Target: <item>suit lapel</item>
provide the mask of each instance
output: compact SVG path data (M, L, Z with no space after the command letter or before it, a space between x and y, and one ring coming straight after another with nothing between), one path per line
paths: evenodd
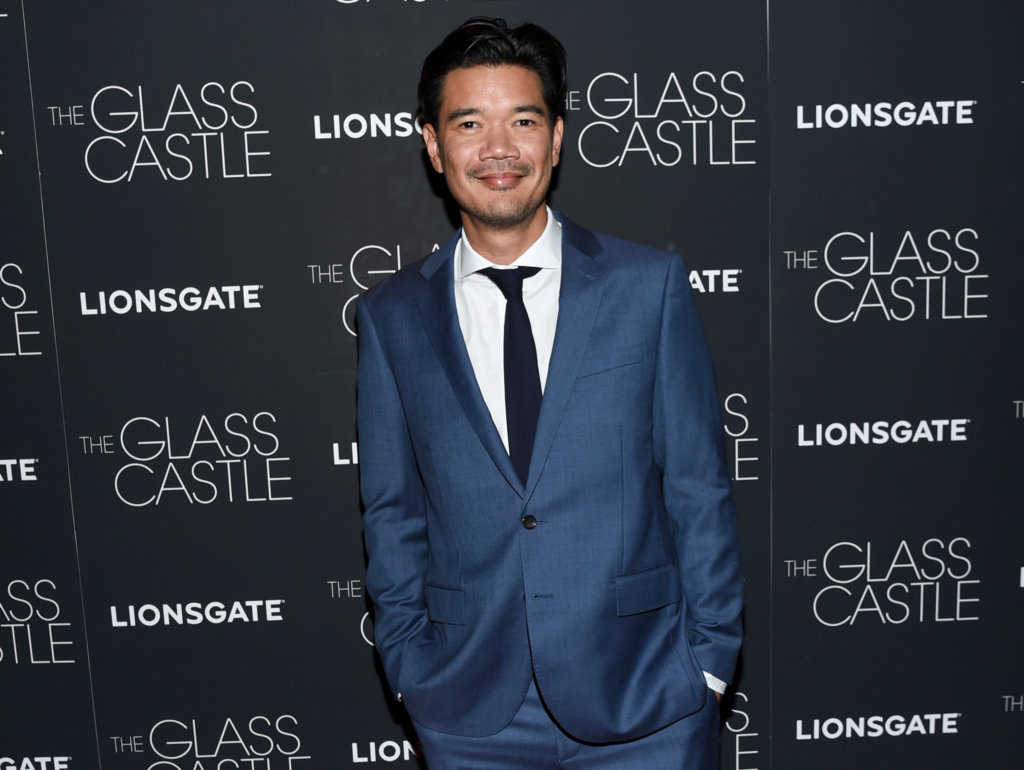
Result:
M427 284L427 290L419 295L419 314L428 337L460 404L488 454L511 487L519 494L528 497L534 490L553 442L578 371L603 293L603 277L607 269L593 258L602 250L594 235L568 220L559 217L563 227L562 272L556 333L531 458L530 471L525 490L496 429L473 372L459 324L454 295L453 257L460 231L442 248L426 259L420 271Z
M602 250L595 237L569 220L561 218L563 231L562 258L562 272L556 333L538 421L525 496L530 496L535 488L552 445L574 383L593 325L603 293L605 266L593 258Z
M454 297L453 256L459 233L443 247L428 257L420 271L428 286L427 291L419 295L419 313L427 335L461 406L482 444L501 473L518 494L523 495L523 486L497 431L481 393L467 353L458 318Z

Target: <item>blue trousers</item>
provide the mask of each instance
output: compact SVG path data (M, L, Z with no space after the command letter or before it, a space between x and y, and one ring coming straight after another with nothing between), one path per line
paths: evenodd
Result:
M560 728L546 709L535 684L531 683L523 704L510 724L494 735L478 738L448 735L415 725L429 770L549 770L574 768L580 770L717 770L720 725L717 699L709 688L704 706L700 711L639 739L619 743L591 744L575 740Z

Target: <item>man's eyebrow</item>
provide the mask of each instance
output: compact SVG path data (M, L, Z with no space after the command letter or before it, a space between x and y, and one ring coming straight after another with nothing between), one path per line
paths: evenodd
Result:
M450 122L477 115L481 113L481 108L468 107L454 110L448 114L447 119ZM533 104L526 104L514 107L510 112L511 114L526 113L538 115L546 118L547 114L546 108Z
M464 108L455 110L450 113L447 118L450 121L456 120L478 114L480 113L480 108Z

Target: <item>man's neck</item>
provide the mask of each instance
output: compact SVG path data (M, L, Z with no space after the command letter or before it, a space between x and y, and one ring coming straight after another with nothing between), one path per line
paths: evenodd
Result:
M533 245L542 235L547 225L547 208L542 206L525 222L518 226L510 228L490 228L463 215L463 227L466 238L477 253L497 265L507 265L513 262Z

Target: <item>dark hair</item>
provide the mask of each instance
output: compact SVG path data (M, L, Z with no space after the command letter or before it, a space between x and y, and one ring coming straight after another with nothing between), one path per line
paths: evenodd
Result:
M543 98L552 121L558 116L564 117L564 102L566 91L566 55L562 44L552 35L538 25L525 23L511 29L503 18L474 17L466 21L448 35L424 60L418 87L418 114L421 124L437 125L445 77L454 69L481 66L515 65L534 71L540 78Z

